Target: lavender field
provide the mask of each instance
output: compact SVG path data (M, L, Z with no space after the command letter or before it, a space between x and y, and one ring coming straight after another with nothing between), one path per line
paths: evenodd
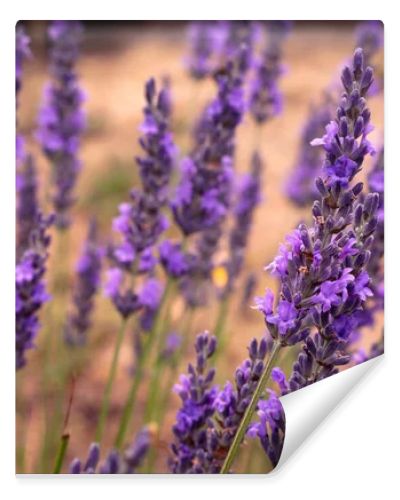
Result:
M17 473L267 473L277 465L284 441L285 417L278 398L383 353L383 162L383 25L378 22L219 21L215 22L129 22L25 21L16 26L16 96L17 114L16 369Z

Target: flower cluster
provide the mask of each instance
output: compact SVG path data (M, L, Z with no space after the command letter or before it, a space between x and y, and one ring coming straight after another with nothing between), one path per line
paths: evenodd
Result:
M233 288L235 280L242 270L245 250L247 245L252 223L254 211L261 199L261 180L262 164L260 156L255 152L252 158L251 169L250 173L242 175L237 191L236 200L233 210L234 220L234 224L229 236L229 259L226 265L228 272L228 282L224 290L224 294L231 292Z
M70 313L67 322L64 333L65 342L69 345L82 345L86 343L86 335L91 323L91 315L93 307L94 297L98 289L100 283L101 261L102 253L98 243L96 222L93 219L89 225L88 233L83 250L76 267L77 278L73 295L73 303L74 311Z
M327 126L325 137L312 142L324 146L326 157L323 167L324 178L317 178L316 184L322 199L313 204L314 225L309 228L303 223L287 238L287 245L282 245L279 255L267 268L281 281L280 298L275 308L273 293L268 291L263 299L257 300L257 306L263 313L267 327L275 341L285 346L303 341L303 347L295 364L289 382L290 389L294 390L336 373L339 366L349 363L350 357L346 352L347 344L358 327L368 298L372 295L369 275L367 271L377 223L378 193L369 193L365 198L361 196L363 184L349 185L360 169L365 155L373 153L373 149L366 137L371 128L369 111L366 105L365 95L372 82L372 69L364 69L362 50L356 49L352 68L345 67L342 74L342 82L345 90L337 114L337 118ZM317 333L309 335L313 329Z
M155 79L151 79L146 83L145 90L146 105L143 111L144 115L144 120L140 128L143 134L139 141L145 155L137 158L143 190L146 194L155 198L161 205L166 202L167 194L167 190L174 165L174 158L176 154L176 147L172 139L172 135L169 129L169 125L171 110L170 96L168 87L166 85L157 95Z
M282 43L291 25L286 21L269 22L269 39L267 44L261 55L255 63L255 75L251 84L249 108L252 115L256 123L261 124L280 113L282 109L282 95L279 89L278 84L279 77L283 74L283 67L281 62L282 56Z
M20 257L29 245L31 233L35 227L39 213L39 209L37 197L37 174L35 162L32 155L27 155L18 169L16 178L17 200L17 211L16 215L17 219L17 256Z
M133 443L127 448L123 454L115 450L110 451L102 463L100 463L100 446L96 443L92 443L89 448L86 461L82 464L81 460L76 458L70 463L69 470L70 474L135 474L142 464L148 451L150 444L150 432L145 426L139 433Z
M194 306L202 304L206 293L203 286L209 278L212 268L212 258L217 248L222 232L222 225L230 207L233 175L233 157L235 144L234 140L237 127L241 121L244 113L243 72L241 54L247 51L247 46L243 45L236 58L229 60L224 67L214 76L218 89L217 96L207 107L202 118L201 132L197 133L197 142L190 156L184 159L181 166L182 171L181 180L172 204L172 208L175 220L185 236L198 233L195 250L190 259L190 269L187 275L182 281L182 290L189 304Z
M331 107L327 98L318 106L311 106L309 114L301 135L298 155L291 174L286 185L286 192L291 201L300 206L309 206L318 196L318 191L315 184L315 180L320 172L323 161L323 152L319 149L312 147L310 144L313 139L323 134L325 125L329 121L331 114Z
M105 291L122 317L126 318L139 310L143 310L142 324L147 329L151 322L162 295L162 285L152 275L157 259L154 253L154 248L160 236L168 226L168 221L162 213L162 207L167 202L166 194L174 163L175 148L169 128L170 108L170 100L168 88L164 88L157 94L154 80L150 79L146 84L145 89L146 106L144 110L144 121L141 127L143 135L139 141L146 155L137 159L142 185L142 189L133 189L130 194L130 202L119 205L119 215L113 220L113 229L121 235L121 242L111 247L108 252L113 266L108 272L108 278ZM149 277L138 292L132 285L132 278L135 274Z
M39 115L39 128L37 132L37 137L46 155L52 164L54 189L52 200L56 214L56 224L59 229L66 229L70 224L68 212L74 201L73 191L80 168L80 163L78 156L81 135L85 125L85 117L82 107L84 95L78 83L75 67L82 35L82 25L77 21L55 21L50 24L48 32L51 45L50 59L51 57L50 69L53 79L51 83L45 88L44 102Z
M216 346L216 338L204 334L198 336L196 342L197 363L195 367L189 364L189 375L181 375L180 382L176 387L176 391L182 399L183 404L177 414L176 423L173 428L177 442L172 445L174 457L170 465L173 473L216 473L220 471L239 425L248 406L259 381L264 368L264 361L271 344L266 337L259 342L254 338L249 345L249 357L240 365L235 374L235 385L228 381L222 389L213 384L215 369L208 369L206 362L214 353ZM254 435L254 428L249 428L250 435ZM265 443L267 439L265 432L263 434Z
M18 107L18 95L21 89L22 83L22 68L24 59L30 56L31 52L29 47L30 43L30 38L26 34L24 28L21 26L17 26L16 31L16 71L15 75L16 85L16 104ZM16 155L17 165L24 160L25 153L24 152L24 140L22 136L17 133L16 138Z
M215 353L216 343L216 338L205 333L197 336L195 344L196 356L196 365L189 364L187 375L181 375L179 382L174 389L181 399L182 405L177 414L176 421L172 428L176 441L172 446L173 457L170 462L170 468L173 473L196 473L209 472L208 468L212 457L208 450L208 429L209 421L214 412L214 405L218 390L213 381L216 370L207 368L207 360Z
M38 313L43 304L50 298L46 291L44 279L50 241L47 230L53 221L53 217L45 217L41 214L38 214L35 227L31 232L29 247L26 249L16 267L16 369L22 368L26 363L26 351L33 348L36 337L40 327Z
M260 400L257 409L258 421L251 424L247 432L247 436L254 438L258 438L266 454L270 460L273 467L277 465L282 451L285 431L285 416L282 405L277 395L273 390L269 390L269 398L266 400Z
M185 60L188 71L191 77L196 80L200 80L211 75L216 68L227 36L227 28L226 23L215 21L194 21L189 24L188 35L189 53Z

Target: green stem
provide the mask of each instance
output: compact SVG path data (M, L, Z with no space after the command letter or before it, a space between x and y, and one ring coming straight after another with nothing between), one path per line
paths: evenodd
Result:
M229 303L230 299L230 295L228 294L220 301L219 305L219 309L213 333L217 340L217 349L213 357L213 363L215 364L216 360L219 355L223 350L224 344L224 331L226 324L228 316Z
M135 403L138 389L142 380L144 371L143 368L148 355L151 349L151 337L148 337L146 345L137 362L137 364L133 379L126 402L121 419L120 424L115 442L115 446L118 450L122 447L126 433L131 417Z
M190 334L195 315L195 308L191 308L188 310L184 328L182 330L182 341L177 353L173 359L168 380L165 386L163 402L158 408L158 412L156 420L157 424L161 424L162 416L165 415L165 411L169 398L171 394L172 387L176 379L178 369L180 365L182 359L185 355L187 351L191 338Z
M151 331L147 334L148 336L147 342L144 350L141 354L138 363L137 371L134 376L129 392L127 400L124 407L115 444L118 449L123 445L127 429L131 420L137 394L138 388L143 377L143 369L152 349L154 342L157 337L162 326L162 317L161 313L168 299L173 283L170 277L168 278L166 286Z
M259 401L266 387L270 374L279 354L282 344L279 342L275 341L271 354L266 364L263 372L258 383L254 393L239 425L220 472L222 474L227 474L229 472L238 452L246 432L251 421Z
M152 419L155 411L155 406L157 402L159 385L160 385L160 379L165 362L162 356L162 352L165 346L166 335L168 330L167 327L169 323L168 318L169 314L168 305L168 300L170 297L171 285L168 284L168 293L163 304L163 310L165 307L165 315L160 315L160 324L156 331L154 336L158 339L155 357L155 365L152 371L152 374L149 385L149 394L147 400L144 416L145 423L149 423Z
M112 389L116 374L120 352L126 330L127 320L123 318L117 337L110 369L103 397L95 438L96 441L100 444L102 438L110 404L110 400Z
M65 457L69 442L70 437L68 433L67 434L63 434L61 438L59 449L53 471L53 474L59 474L61 471L62 467Z

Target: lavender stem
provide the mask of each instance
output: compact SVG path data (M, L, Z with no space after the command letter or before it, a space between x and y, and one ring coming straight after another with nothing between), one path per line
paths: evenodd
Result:
M53 470L53 474L60 474L65 457L69 442L70 435L68 433L62 435L61 438L59 450L56 459L55 465Z
M121 348L125 334L126 328L128 322L127 319L123 319L117 337L110 369L103 397L99 418L95 436L95 441L101 444L101 442L108 413L110 404L110 399L113 385L115 378Z
M131 420L138 388L143 375L143 368L151 352L154 341L159 334L162 323L161 321L162 317L161 313L168 299L173 280L168 279L151 331L147 334L148 336L147 342L144 350L141 354L139 361L137 373L134 376L131 386L123 411L115 444L118 449L123 445L124 440L128 426Z
M283 346L279 341L275 341L272 349L271 354L262 374L248 406L239 425L220 472L222 474L228 474L235 459L252 418L256 409L258 403L265 389L271 373L272 369L275 365L280 351Z

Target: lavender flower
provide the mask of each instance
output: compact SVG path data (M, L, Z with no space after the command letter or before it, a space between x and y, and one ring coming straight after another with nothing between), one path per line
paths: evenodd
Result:
M314 145L323 145L326 155L322 170L324 178L318 178L316 183L322 199L313 204L314 225L309 229L304 223L288 237L287 244L281 247L280 254L268 268L281 282L279 300L275 308L273 293L268 291L263 299L257 300L257 308L263 312L267 327L272 337L282 345L291 345L303 341L303 347L294 366L289 382L290 389L294 390L336 373L339 366L346 364L351 360L346 351L347 343L358 326L368 298L372 295L367 268L371 253L377 221L376 213L379 201L378 193L371 193L362 199L362 184L349 185L360 170L365 156L374 152L366 136L371 129L369 111L366 105L365 96L372 82L372 69L363 67L363 54L361 49L357 49L354 54L352 69L346 67L341 74L344 91L335 122L328 124L324 138L312 141ZM309 334L312 329L317 330L313 336Z
M147 283L150 288L141 293L132 287L132 275L151 275L157 262L153 250L160 236L168 226L168 221L162 213L162 209L167 200L167 190L173 168L175 149L169 129L170 109L170 100L168 89L164 88L157 96L155 83L153 78L146 83L145 90L146 106L144 110L144 121L141 127L143 135L139 141L146 155L137 159L143 189L133 189L130 194L130 202L119 205L119 216L113 220L113 229L120 234L120 243L111 247L109 253L113 266L109 271L105 292L112 300L116 308L123 317L127 318L142 308L143 312L141 320L144 329L150 329L160 300L162 291L158 282L151 278Z
M47 230L53 221L53 217L45 217L41 214L38 214L35 228L31 231L30 238L30 244L23 254L16 267L16 370L22 368L26 363L26 351L35 347L35 339L39 330L40 326L38 315L40 309L45 302L50 298L46 291L44 279L50 241Z
M56 214L56 224L59 229L66 229L70 223L68 211L75 201L73 191L80 168L80 162L78 156L81 135L85 125L85 118L82 108L84 95L79 86L75 66L79 53L79 47L82 35L82 25L76 21L55 21L50 24L48 33L51 44L50 62L50 70L53 80L45 89L44 102L39 115L39 126L37 137L46 155L52 164L54 189L52 200Z
M196 368L189 364L189 376L181 375L180 382L175 389L182 400L183 404L177 415L177 422L172 429L178 441L171 446L175 457L170 464L173 473L216 473L220 471L225 458L236 432L258 383L264 368L264 361L270 345L266 337L259 342L254 338L249 345L249 358L244 361L236 371L235 376L235 387L231 382L227 382L221 390L212 383L214 376L214 369L208 370L206 362L214 353L216 346L216 339L204 334L197 337L196 344L197 361Z
M384 40L383 39L383 24L379 21L364 21L359 23L356 30L356 46L362 48L364 53L365 64L372 64L372 59L377 52L382 48Z
M89 448L87 458L84 464L77 457L72 461L69 467L69 474L134 474L144 461L146 455L150 445L150 432L145 426L138 434L135 440L123 454L115 450L110 451L102 463L100 463L100 446L96 443L92 443Z
M192 21L189 26L188 31L189 53L185 60L188 71L191 77L196 80L201 80L213 73L217 66L219 57L227 36L227 27L225 23L213 21Z
M182 175L172 207L175 220L185 236L199 232L189 272L182 281L182 289L189 304L195 306L203 303L206 293L205 289L212 269L212 259L217 249L222 232L222 225L230 207L233 170L234 138L236 129L241 121L244 110L242 61L240 54L247 51L247 46L243 45L235 59L230 60L224 69L217 73L215 77L218 88L218 94L205 111L202 127L202 133L198 135L198 141L190 157L186 158L182 164Z
M139 141L142 148L146 155L137 159L143 190L146 194L154 197L161 205L166 202L167 190L174 164L174 157L176 153L176 148L173 142L171 133L169 130L170 110L170 102L169 89L165 86L157 96L155 80L151 78L146 84L145 90L146 106L143 111L144 115L144 121L140 129L143 134Z
M259 401L257 414L260 421L251 424L247 432L248 437L259 438L261 444L266 454L269 458L274 468L277 465L282 451L285 432L285 416L282 405L279 400L276 394L273 390L269 390L269 399Z
M383 267L384 245L384 150L382 147L377 156L372 169L368 176L368 186L370 193L378 193L379 197L379 201L377 211L377 225L375 233L374 240L371 250L371 255L368 264L368 271L372 279L371 286L373 294L374 309L383 309L384 297L384 276Z
M16 185L17 189L17 257L21 257L24 252L29 246L30 236L36 225L39 213L37 194L37 177L36 166L32 155L27 155L17 171Z
M229 275L227 286L225 287L224 294L231 292L233 288L235 280L242 270L244 258L244 254L249 236L255 208L259 204L261 197L261 176L262 164L260 156L254 152L252 159L251 172L242 176L237 192L236 202L234 206L233 213L235 218L233 227L229 236L229 260L227 263L228 277Z
M31 55L30 48L30 38L26 34L23 26L19 25L16 28L16 71L15 75L16 85L16 105L18 108L18 96L21 89L22 83L22 68L24 59L25 59ZM23 161L25 157L24 146L24 140L22 136L17 133L16 136L16 154L17 166Z
M282 109L282 95L277 84L278 80L283 73L283 66L281 62L282 54L282 43L289 28L288 22L271 22L269 25L268 42L261 56L255 63L255 76L251 86L249 108L252 115L257 124L261 124L280 113Z
M299 206L306 206L312 203L317 198L319 193L315 184L315 178L319 175L323 161L323 153L320 149L312 147L310 144L313 139L323 134L325 125L329 121L331 114L331 106L326 98L319 106L311 106L306 122L301 135L300 145L298 155L291 174L286 185L286 192L292 202Z
M66 343L70 345L82 345L86 343L86 334L91 324L91 317L93 306L94 298L100 283L101 262L102 252L98 245L97 236L97 225L94 219L90 223L86 241L83 250L76 267L77 279L73 294L73 303L74 311L69 314L65 329L64 336Z
M207 447L208 438L207 427L208 422L214 411L214 404L218 389L213 385L214 369L208 369L207 361L214 353L216 346L216 338L205 333L197 336L195 345L196 355L196 365L189 364L188 375L181 375L179 383L173 388L182 400L182 405L177 414L176 421L172 429L175 436L175 442L171 445L173 457L170 461L170 468L173 473L197 473L208 472L210 456Z

